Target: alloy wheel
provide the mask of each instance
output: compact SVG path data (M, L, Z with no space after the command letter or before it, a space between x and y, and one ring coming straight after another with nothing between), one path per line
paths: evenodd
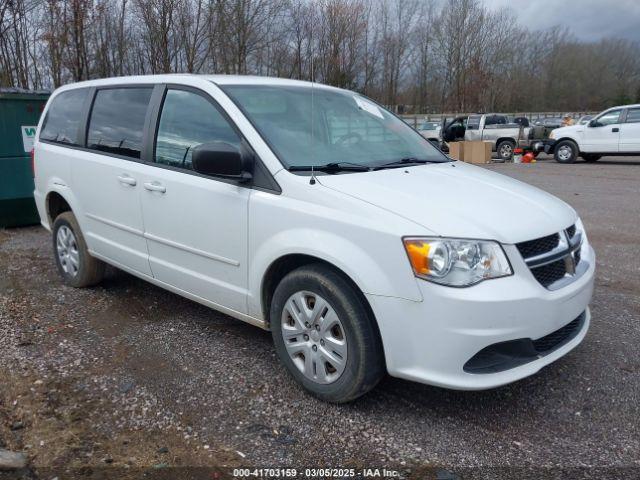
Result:
M507 160L511 158L513 153L513 148L511 144L507 143L506 143L501 146L500 153L500 155L503 159Z

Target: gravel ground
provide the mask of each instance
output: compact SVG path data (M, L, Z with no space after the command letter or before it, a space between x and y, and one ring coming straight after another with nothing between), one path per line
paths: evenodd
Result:
M596 164L561 165L546 160L533 165L496 164L486 167L540 187L569 202L581 214L598 257L597 286L592 306L593 322L589 335L576 350L529 379L487 392L457 392L386 378L373 392L353 404L338 406L318 402L296 386L277 362L269 334L113 269L98 288L79 290L61 285L54 267L49 234L40 227L0 230L0 448L27 452L31 467L19 473L0 473L0 478L141 478L227 478L228 468L240 466L275 467L385 467L400 470L412 478L523 478L528 471L533 477L637 478L640 473L640 206L640 161L604 159ZM205 468L176 470L180 465Z

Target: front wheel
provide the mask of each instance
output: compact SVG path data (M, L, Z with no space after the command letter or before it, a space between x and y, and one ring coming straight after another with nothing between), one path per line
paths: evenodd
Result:
M355 399L371 390L382 377L385 371L382 347L375 323L362 295L343 275L321 263L301 267L288 274L277 287L273 297L270 312L270 325L277 354L291 375L308 391L322 400L337 403L344 403Z
M560 163L574 163L579 153L578 147L573 141L569 140L560 141L555 147L554 154L555 160Z

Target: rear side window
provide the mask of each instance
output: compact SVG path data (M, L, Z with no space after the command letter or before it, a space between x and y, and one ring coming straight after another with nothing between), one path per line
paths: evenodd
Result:
M210 101L198 94L188 91L169 89L164 101L158 129L155 154L155 161L160 164L192 170L193 169L191 160L193 149L204 143L215 142L224 142L229 143L239 148L241 139L226 119Z
M499 115L488 115L485 120L485 126L492 125L507 124L507 120L505 116Z
M87 96L88 89L75 89L62 92L56 95L48 109L39 138L43 140L72 145L78 145L78 129L80 124L84 102Z
M152 87L118 88L98 90L94 102L89 123L87 146L92 149L133 158L139 159L141 155L143 133L146 114L152 92Z
M635 109L630 109L628 110L626 122L629 123L640 123L640 108L633 108Z

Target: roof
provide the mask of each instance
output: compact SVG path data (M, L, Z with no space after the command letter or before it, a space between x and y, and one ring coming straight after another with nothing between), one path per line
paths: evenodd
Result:
M306 81L273 77L249 75L213 75L191 74L178 73L178 74L145 75L114 77L84 81L65 85L60 88L67 89L85 87L114 85L130 83L170 83L185 80L203 79L219 85L243 84L248 85L269 85L292 86L313 86L319 88L332 89L336 89L336 87Z
M626 105L621 105L607 108L606 110L614 109L619 108L640 108L640 104L630 104Z

